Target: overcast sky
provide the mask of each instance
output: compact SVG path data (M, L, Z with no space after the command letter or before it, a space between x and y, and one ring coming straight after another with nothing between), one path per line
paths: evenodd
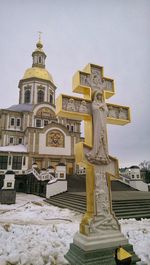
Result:
M63 92L71 95L72 85L72 76L78 70L82 70L85 65L90 62L103 66L105 75L115 80L116 90L116 95L109 99L109 102L130 106L131 110L132 123L124 126L120 126L108 125L109 147L110 154L118 158L120 162L120 166L128 166L139 163L144 160L150 160L150 95L150 18L150 0L46 0L0 0L0 32L1 36L0 47L0 72L1 76L0 95L0 108L5 108L18 103L18 83L27 68L31 67L32 61L31 54L35 48L38 37L38 31L43 31L42 38L44 46L44 50L47 54L46 67L52 75L57 87L57 95Z

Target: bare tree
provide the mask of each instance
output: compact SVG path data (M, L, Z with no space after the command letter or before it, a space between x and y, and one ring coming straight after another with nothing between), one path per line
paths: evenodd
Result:
M147 161L145 160L139 164L140 169L144 171L143 173L143 175L144 173L143 178L146 183L150 183L150 161Z
M142 161L139 165L140 169L145 169L146 171L150 171L150 161L147 161L146 160Z

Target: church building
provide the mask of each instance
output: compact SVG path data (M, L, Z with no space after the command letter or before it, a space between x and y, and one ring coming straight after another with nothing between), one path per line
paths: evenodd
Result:
M27 170L31 169L33 164L36 164L38 169L42 170L51 167L55 168L60 162L66 165L67 174L71 174L75 172L75 162L74 149L75 143L81 141L80 121L59 117L56 116L55 111L55 97L56 87L52 77L45 67L46 54L43 49L43 46L40 37L32 54L32 61L33 59L32 67L27 69L19 83L19 102L17 105L13 105L6 109L0 109L0 174L4 175L7 170L12 170L15 174L20 176L26 174Z

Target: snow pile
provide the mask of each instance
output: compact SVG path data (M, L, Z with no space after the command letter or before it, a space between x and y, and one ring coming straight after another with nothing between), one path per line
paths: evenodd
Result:
M129 239L129 244L130 242L133 246L135 252L141 259L144 263L141 262L141 264L143 264L150 265L150 219L143 219L139 221L138 221L134 219L126 219L124 220L120 220L121 228L122 233Z
M34 195L17 194L17 203L14 205L0 205L0 265L64 265L68 264L64 257L68 250L70 244L73 240L74 235L79 229L79 225L82 215L67 209L62 209L46 204L41 198ZM136 253L141 259L140 265L150 265L150 219L145 219L138 221L132 219L128 220L120 220L121 228L123 234L128 237L129 241L133 246Z
M45 204L44 202L37 202L33 201L31 202L25 203L25 204L16 208L12 208L12 210L6 210L6 212L1 215L0 219L0 223L2 222L22 224L49 224L53 221L54 223L66 221L67 222L73 222L75 215L78 220L81 220L81 214L71 211L67 209L63 209Z
M67 252L70 244L73 240L74 234L78 231L80 222L82 215L67 209L62 209L55 207L43 202L42 198L35 196L36 195L17 194L17 203L14 205L0 205L0 265L45 265L61 265L68 264L64 256Z
M68 251L70 242L71 242L74 234L78 229L78 223L72 223L68 225L66 224L59 224L55 225L55 224L49 226L21 225L11 225L6 228L3 226L0 227L0 243L1 247L0 254L0 264L3 265L9 264L26 265L52 265L57 264L61 265L68 264L63 255Z

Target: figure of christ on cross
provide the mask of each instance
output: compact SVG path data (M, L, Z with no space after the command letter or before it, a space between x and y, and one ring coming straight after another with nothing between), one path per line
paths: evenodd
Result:
M80 233L84 235L88 235L100 233L102 235L106 235L110 229L112 234L119 230L119 224L112 211L111 199L108 176L118 177L118 161L109 155L108 148L107 133L106 124L108 123L122 125L126 124L130 122L130 109L124 106L113 105L110 107L115 108L116 113L118 112L121 106L126 115L124 119L121 119L117 116L111 118L108 112L108 108L105 100L114 94L114 83L112 79L106 78L103 77L103 68L99 66L90 64L85 69L85 71L76 73L73 79L73 91L84 94L84 100L86 103L86 107L87 111L82 112L80 107L83 101L83 98L72 97L61 94L57 100L56 109L57 115L61 116L85 121L85 142L77 143L75 149L76 149L75 153L76 163L83 165L86 169L86 183L87 205L87 210L80 224ZM72 101L71 111L68 110L68 106Z

